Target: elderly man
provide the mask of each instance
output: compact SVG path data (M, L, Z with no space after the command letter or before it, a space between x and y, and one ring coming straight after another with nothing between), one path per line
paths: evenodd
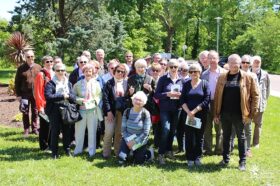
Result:
M202 67L202 71L204 71L208 69L210 64L209 65L209 61L207 60L209 52L206 50L201 52L200 51L199 57L199 61Z
M211 96L210 108L207 115L207 122L205 127L204 136L204 146L205 154L208 155L212 155L212 148L213 144L212 141L213 137L212 130L213 126L214 102L214 97L216 89L217 80L218 78L221 74L226 72L226 70L222 68L218 65L219 59L219 55L216 51L212 50L208 52L207 60L207 64L210 64L210 66L207 70L202 73L201 79L204 79L208 81L210 90ZM216 137L215 154L222 154L222 130L221 123L217 123L219 124L214 125L216 134ZM204 56L205 52L201 55Z
M38 129L38 110L37 110L32 88L33 88L33 84L36 74L41 70L41 66L37 64L34 63L35 56L33 50L27 50L29 51L25 51L25 63L24 63L18 67L15 78L15 91L18 101L19 99L20 105L20 110L22 113L24 129L24 137L28 136L30 132L29 127L30 129L29 108L31 104L31 114L32 112L31 118L32 126L31 124L32 132L32 133L37 134L35 135L39 134Z
M103 49L97 49L96 52L96 59L99 63L100 67L99 71L99 75L102 76L108 72L107 64L104 58L105 58L105 53Z
M259 140L261 133L262 122L263 114L265 110L267 103L268 98L270 93L270 80L267 72L262 69L261 68L261 62L262 64L261 57L259 56L254 56L252 62L253 60L252 68L252 72L256 74L257 76L258 84L260 95L258 112L257 113L253 119L253 120L255 124L253 139L253 146L257 148L259 148Z
M125 62L128 66L130 71L131 69L132 71L133 59L133 53L131 51L127 51L125 54Z
M91 59L91 54L89 50L84 50L82 53L82 55L87 57L90 62Z
M241 59L242 60L241 65L241 69L253 77L256 83L258 82L256 74L251 72L250 69L252 63L251 56L249 55L243 55ZM246 149L246 156L248 157L252 157L252 153L250 149L251 145L251 139L252 133L251 120L249 123L245 125L245 129L246 143L245 141ZM231 151L233 150L234 146L234 140L236 133L234 127L232 129L231 146Z
M245 140L244 125L249 123L256 113L258 106L259 92L256 83L252 77L244 71L240 70L240 66L241 60L240 56L236 54L231 54L228 59L229 69L229 73L224 73L219 76L216 88L214 100L214 119L216 123L219 123L221 120L223 132L223 159L220 164L224 166L228 165L230 158L230 142L232 127L234 127L236 131L238 139L239 161L239 168L242 172L246 170L246 157Z

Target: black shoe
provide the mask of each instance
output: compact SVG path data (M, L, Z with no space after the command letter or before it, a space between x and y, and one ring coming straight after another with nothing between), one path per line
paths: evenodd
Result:
M224 161L223 159L219 164L220 165L226 167L227 167L229 163Z
M66 150L66 154L68 157L72 157L73 156L70 150Z

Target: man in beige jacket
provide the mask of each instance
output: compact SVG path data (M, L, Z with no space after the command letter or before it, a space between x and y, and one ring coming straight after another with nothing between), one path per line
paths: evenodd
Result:
M253 77L244 72L240 70L240 66L241 60L240 56L236 54L231 54L228 59L229 68L229 72L219 76L216 88L214 100L214 117L215 123L219 123L220 120L222 124L223 134L223 159L221 163L223 165L228 165L230 158L230 140L232 127L234 127L238 138L239 162L239 169L242 171L246 170L246 159L245 138L244 125L250 121L253 117L257 111L258 106L259 92L256 83L253 78Z

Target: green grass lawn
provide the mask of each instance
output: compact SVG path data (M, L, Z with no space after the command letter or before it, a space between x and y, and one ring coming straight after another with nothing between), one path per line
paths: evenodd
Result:
M10 128L0 125L0 185L169 185L261 185L280 185L280 168L278 154L280 150L279 142L280 124L279 126L280 98L271 97L264 118L263 130L260 149L252 149L253 157L248 159L247 164L247 171L241 172L237 169L238 165L238 151L235 149L231 158L230 166L227 168L223 168L217 165L222 158L219 156L212 156L204 157L202 161L204 165L197 168L188 169L185 162L185 158L183 154L176 156L176 160L169 160L165 166L160 166L156 163L151 163L144 166L135 166L119 167L115 159L105 160L101 159L101 152L99 149L94 160L88 159L86 153L78 157L66 157L64 154L59 160L51 160L50 155L38 150L38 140L36 136L31 136L25 139L22 136L22 129Z

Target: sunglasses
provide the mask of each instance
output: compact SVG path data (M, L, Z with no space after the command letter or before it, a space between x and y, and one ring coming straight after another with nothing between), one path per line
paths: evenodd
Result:
M82 64L86 64L88 62L86 61L81 61L78 63Z
M198 71L189 71L189 74L200 72Z
M126 74L125 73L125 71L117 70L116 69L116 73Z
M177 66L169 66L170 69L177 69L179 67Z
M250 64L250 62L248 62L242 61L242 64Z
M45 63L52 63L54 62L50 60L46 60L48 61L45 61Z
M109 69L113 70L116 68L112 67Z
M133 57L131 56L125 56L128 57Z
M152 71L155 72L160 72L160 70L153 69Z
M27 56L25 57L29 59L30 58L34 58L34 56Z
M168 65L164 63L160 63L161 66L166 66Z
M59 69L61 70L54 70L57 72L65 72L65 70L63 69Z

